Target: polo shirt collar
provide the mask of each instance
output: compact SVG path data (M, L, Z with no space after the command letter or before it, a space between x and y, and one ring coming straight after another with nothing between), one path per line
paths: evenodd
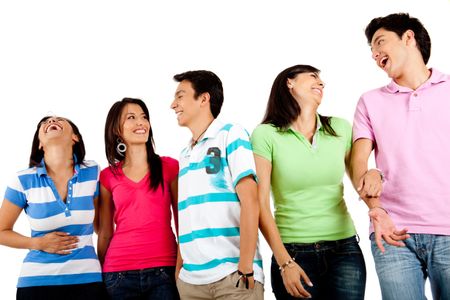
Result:
M419 90L430 87L432 85L447 81L448 80L448 76L433 68L430 68L431 74L430 78L420 86L417 90ZM407 87L402 86L397 84L393 79L386 87L386 89L388 92L393 94L399 92L412 92L413 90Z
M211 123L201 139L197 142L197 145L201 143L206 139L215 137L220 130L224 127L224 124L218 120L216 119L214 119ZM192 147L192 139L190 139L188 143L188 145L187 149L191 149Z

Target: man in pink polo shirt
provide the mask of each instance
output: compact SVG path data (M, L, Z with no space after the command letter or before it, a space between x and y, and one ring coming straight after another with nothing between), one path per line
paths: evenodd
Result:
M429 35L419 20L406 14L392 14L385 17L373 19L366 28L365 33L372 50L372 57L376 63L393 80L388 85L365 93L361 96L355 112L353 133L352 180L360 195L368 206L371 219L371 231L372 251L381 288L383 299L426 299L424 291L425 280L429 276L434 299L450 299L450 181L448 180L450 165L450 77L433 68L429 70L426 65L430 55L431 43ZM377 169L367 170L369 155L374 148Z

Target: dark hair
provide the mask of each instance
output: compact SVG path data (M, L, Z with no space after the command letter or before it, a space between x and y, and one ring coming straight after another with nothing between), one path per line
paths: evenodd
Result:
M118 154L116 150L117 145L119 142L120 123L122 111L127 104L136 104L140 106L149 120L149 112L147 107L143 101L139 99L129 98L125 98L120 101L115 102L110 109L106 119L105 130L105 150L107 159L110 167L114 174L118 175L116 162L123 160L125 157ZM152 129L150 126L149 133L149 137L146 143L147 157L147 162L150 169L150 189L156 190L160 184L163 189L164 185L162 171L162 164L160 156L155 153Z
M365 34L370 46L373 36L377 30L381 28L386 29L384 30L395 32L400 39L407 30L412 30L415 35L415 39L417 43L417 47L421 54L425 64L427 64L430 57L431 49L431 40L429 35L427 31L421 22L416 18L411 17L406 13L398 13L394 14L391 14L387 16L372 19L365 29Z
M205 92L209 93L210 97L210 109L213 116L215 119L219 115L224 99L222 83L220 79L217 75L210 71L202 70L197 70L195 71L189 71L182 73L178 74L173 77L175 81L180 82L185 80L190 82L195 92L194 97L196 98Z
M270 94L265 114L262 123L265 124L272 124L280 130L286 131L290 124L297 119L301 112L301 109L298 103L288 89L287 84L288 79L294 79L298 74L305 73L321 73L318 69L309 65L296 65L286 69L279 74L274 81ZM338 136L330 124L331 117L322 116L319 114L320 121L326 133L333 136Z
M42 123L46 121L53 116L46 116L40 120L37 126L33 139L29 163L29 167L34 167L41 166L41 162L44 156L44 151L39 148L40 141L39 140L39 131ZM77 158L75 163L82 164L84 161L86 151L85 150L85 146L83 141L82 136L77 126L73 122L66 118L64 118L70 125L74 134L78 137L78 141L74 144L72 148L73 154Z

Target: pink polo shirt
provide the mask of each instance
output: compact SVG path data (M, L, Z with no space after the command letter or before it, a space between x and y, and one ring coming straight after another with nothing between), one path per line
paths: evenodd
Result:
M374 141L376 166L384 172L385 178L381 200L382 205L386 208L398 229L406 227L410 233L420 233L450 235L450 76L441 73L435 69L431 69L432 73L430 78L421 86L416 91L400 86L393 81L389 85L363 94L358 103L354 118L353 141L364 138Z
M177 245L171 225L171 205L170 182L177 178L178 172L178 161L169 157L161 157L163 169L164 192L160 186L156 191L149 190L149 173L140 182L134 182L124 175L119 163L119 176L114 176L110 168L105 168L100 175L100 182L107 190L111 192L114 204L114 220L116 228L107 251L103 268L103 272L114 272L176 265Z

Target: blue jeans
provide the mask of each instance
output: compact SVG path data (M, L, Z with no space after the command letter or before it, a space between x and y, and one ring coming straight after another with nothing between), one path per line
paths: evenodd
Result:
M108 293L111 299L115 300L132 299L153 299L157 300L161 299L174 300L179 298L174 276L175 271L175 267L158 267L140 270L113 272L107 272L103 274L104 281Z
M366 269L363 255L355 236L353 237L336 241L327 241L308 244L285 244L287 251L304 270L312 282L314 286L310 287L301 282L305 289L312 295L312 299L355 300L360 300L364 299L366 279ZM289 295L286 290L277 263L272 257L271 278L272 286L276 299L298 299Z
M406 246L402 247L391 246L383 242L386 251L383 255L377 247L374 238L374 234L370 236L371 242L371 246L383 298L385 300L393 299L398 300L407 300L412 299L419 300L426 299L425 294L425 281L429 276L433 299L450 300L450 236L435 235L429 234L409 234L412 236L404 241Z

